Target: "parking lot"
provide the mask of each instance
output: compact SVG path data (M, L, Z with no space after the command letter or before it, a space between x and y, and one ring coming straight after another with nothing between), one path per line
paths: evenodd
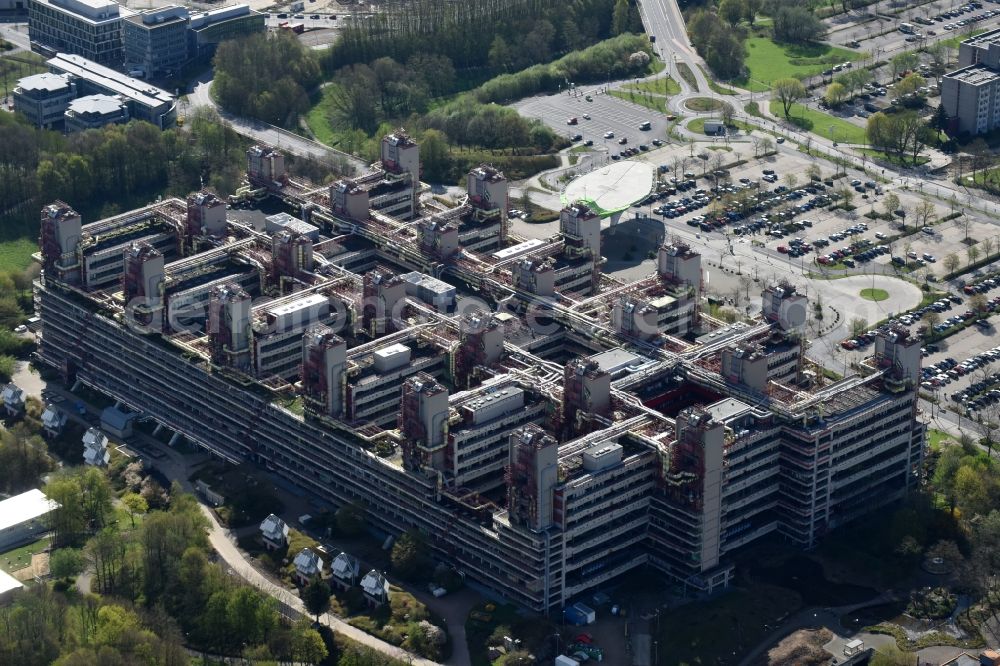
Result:
M662 114L614 97L589 89L573 95L563 92L558 94L538 96L519 101L513 105L523 116L538 119L562 135L569 137L580 133L582 141L593 140L595 148L614 154L627 147L664 139L670 121ZM643 131L638 128L645 122L650 122L650 129ZM575 126L567 123L572 117L577 119ZM626 146L617 143L623 138L629 142ZM607 132L613 133L614 137L604 138ZM594 101L586 102L587 95Z
M877 51L890 52L914 48L927 42L947 38L974 30L982 30L996 27L1000 21L1000 5L988 0L981 2L967 3L954 0L935 0L937 1L906 9L894 15L875 17L867 13L856 15L858 20L846 22L844 15L838 15L824 21L830 28L830 41L843 46L871 52ZM914 26L914 33L903 33L898 28L904 22Z

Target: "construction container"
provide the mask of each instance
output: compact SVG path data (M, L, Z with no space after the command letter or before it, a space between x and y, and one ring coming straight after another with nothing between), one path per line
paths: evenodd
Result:
M593 623L596 619L596 612L591 608L581 603L578 603L568 607L564 611L564 617L567 623L579 626L587 625Z
M554 666L580 666L580 662L570 657L563 655L559 655L555 660Z

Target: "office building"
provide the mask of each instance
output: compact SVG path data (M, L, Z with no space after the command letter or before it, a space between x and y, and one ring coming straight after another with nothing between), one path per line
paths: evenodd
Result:
M68 75L75 83L78 96L97 95L119 96L126 106L130 118L146 121L162 129L172 127L176 120L176 101L174 96L139 79L131 77L78 55L60 53L46 62L50 71L56 74Z
M144 77L153 78L177 73L189 58L188 35L189 12L186 8L178 6L166 6L156 9L152 9L127 17L123 23L124 58L127 70L141 72Z
M28 0L29 34L33 49L52 54L61 53L76 54L102 65L119 68L124 60L122 22L125 17L131 16L135 13L111 0Z
M238 4L191 15L188 25L188 57L193 58L210 58L218 45L223 41L252 34L265 32L266 28L264 14L250 9L248 5Z
M64 114L64 125L67 133L99 128L109 124L124 124L130 119L128 107L122 98L118 96L95 94L78 98L70 102Z
M15 111L21 113L31 122L39 127L49 129L62 126L64 114L70 103L77 96L76 85L70 76L51 73L42 73L21 78L12 92Z
M812 548L830 531L904 495L918 486L925 445L924 426L919 417L920 342L901 329L881 333L860 373L832 383L815 372L803 326L808 304L792 284L769 285L761 295L764 315L754 321L725 325L701 311L701 257L679 242L661 248L656 273L630 284L602 283L599 221L586 206L574 204L563 211L559 233L521 254L503 254L525 240L509 236L488 253L468 249L448 230L483 201L448 209L425 198L409 223L337 196L347 194L300 181L287 174L276 150L252 148L248 179L291 205L317 230L310 261L289 261L281 227L272 233L223 220L227 233L184 239L194 209L177 200L87 224L64 202L46 208L41 219L44 276L34 284L45 329L39 358L68 382L81 382L143 414L232 464L255 464L334 506L364 501L369 527L394 536L414 527L426 531L436 559L456 566L470 579L536 612L557 608L640 567L651 567L690 590L715 593L733 581L735 552L768 536ZM154 251L122 249L123 260L93 287L85 270L98 233L110 229L134 243L150 243L164 230L149 219L177 230L162 267ZM422 275L455 287L459 307L473 295L496 306L448 315L425 302ZM129 326L129 302L143 297L147 313L164 309L156 326ZM579 290L563 290L557 281L560 262L584 265ZM356 274L337 262L354 248L367 247L373 267ZM378 571L363 577L372 603L385 601ZM524 263L554 267L548 283L516 268ZM262 532L282 540L277 519L269 519Z

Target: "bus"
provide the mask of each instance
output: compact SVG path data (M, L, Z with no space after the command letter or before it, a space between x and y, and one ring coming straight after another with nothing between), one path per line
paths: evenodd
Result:
M901 32L907 34L912 34L916 31L915 26L909 23L901 23L898 29Z

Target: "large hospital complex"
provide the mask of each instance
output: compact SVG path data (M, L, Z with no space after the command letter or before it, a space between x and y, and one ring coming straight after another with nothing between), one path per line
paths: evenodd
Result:
M545 241L517 238L507 220L507 183L502 173L485 165L467 174L465 197L453 207L421 194L419 146L401 130L382 140L382 158L360 177L320 186L289 177L281 152L258 144L247 153L247 179L239 199L281 201L287 213L236 217L216 195L206 191L99 220L82 220L70 202L55 201L41 210L39 258L44 270L35 287L44 331L39 356L68 382L89 385L187 438L222 460L263 466L333 507L362 501L372 527L388 535L419 527L428 534L437 559L457 566L468 578L527 608L546 612L633 569L649 565L692 590L713 591L730 584L735 550L769 535L809 548L831 530L904 495L918 484L926 437L917 406L921 343L900 330L882 333L859 373L831 382L811 359L804 329L808 304L792 283L770 284L762 292L763 315L751 323L725 325L702 310L702 258L689 246L670 237L657 249L655 271L633 283L603 273L601 218L580 202L561 210L558 233Z

